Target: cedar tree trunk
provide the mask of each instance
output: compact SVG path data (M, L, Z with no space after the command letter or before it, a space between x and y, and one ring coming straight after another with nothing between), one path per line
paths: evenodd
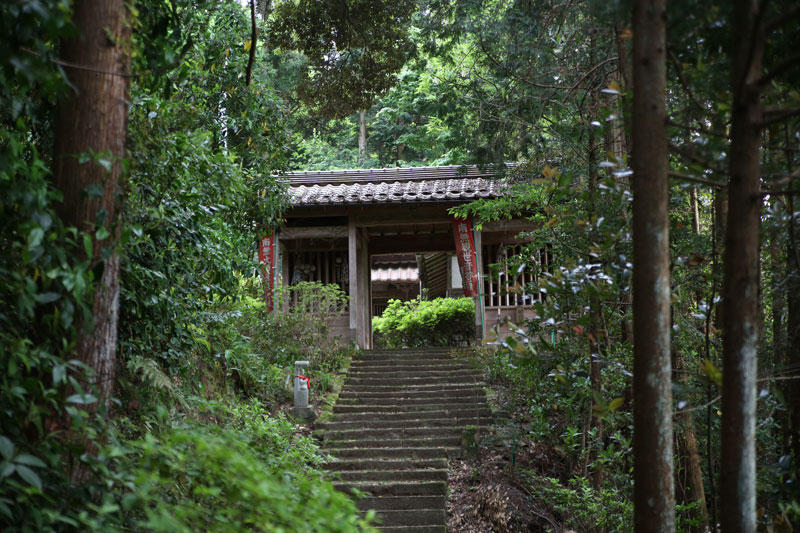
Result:
M757 24L760 19L758 0L738 0L734 2L732 71L733 101L731 136L729 200L723 285L723 379L720 501L722 530L728 532L756 532L755 424L756 412L756 364L758 340L759 259L760 175L760 133L762 117L760 79L764 46Z
M633 215L634 259L633 299L634 319L634 524L637 532L670 532L675 530L673 462L673 439L670 344L670 294L667 143L665 125L666 46L665 39L665 0L635 0L633 10L633 101L632 158L634 199Z
M76 0L74 7L73 21L77 29L76 35L62 43L61 55L71 87L68 93L59 104L55 135L54 172L55 184L64 196L58 211L64 222L92 235L93 244L90 265L95 275L91 320L85 320L79 328L76 357L94 370L91 385L96 386L101 404L109 401L113 387L116 352L119 297L118 213L121 194L122 159L125 155L128 104L127 100L130 32L124 0ZM81 163L79 157L89 155L88 161Z

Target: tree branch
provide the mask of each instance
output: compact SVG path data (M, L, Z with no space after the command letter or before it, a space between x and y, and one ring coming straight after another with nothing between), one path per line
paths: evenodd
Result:
M722 175L727 175L727 171L714 165L714 164L702 158L695 153L694 150L689 150L685 147L673 143L669 143L669 149L690 160L701 165L705 168L711 170L717 174Z
M800 52L798 52L777 65L769 72L763 75L758 81L758 85L763 86L767 84L778 76L798 65L800 65Z
M795 107L793 108L766 108L763 112L765 118L762 121L761 126L764 127L770 126L795 116L800 115L800 107Z
M249 86L252 80L252 72L255 60L258 32L256 20L255 0L250 0L251 26L251 46L250 46L248 63L246 69L246 85Z
M728 184L717 181L699 177L677 172L669 171L667 175L671 178L680 179L678 180L687 181L704 184L718 188L726 188Z
M684 77L678 60L673 51L669 50L668 56L675 69L680 84L689 97L690 101L701 111L705 111L705 109L701 103L697 99L690 85Z
M666 125L690 131L696 131L713 137L726 139L729 137L726 134L710 130L702 126L694 126L686 124L678 123L673 120L668 118L666 121Z
M763 31L765 35L771 32L781 26L789 22L800 14L800 5L797 5L786 12L782 13L767 21L764 26Z

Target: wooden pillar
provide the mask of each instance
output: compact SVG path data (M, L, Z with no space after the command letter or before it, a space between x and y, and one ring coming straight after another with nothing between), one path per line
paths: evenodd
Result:
M475 310L476 332L478 339L483 340L485 336L484 326L485 322L484 316L485 312L484 301L484 291L485 293L483 274L482 243L482 232L479 230L474 230L474 237L476 265L475 266L478 277L478 289L475 298Z
M287 245L285 241L279 241L278 250L279 248L279 256L280 274L280 288L281 301L274 306L277 311L279 304L284 313L288 312L289 306L289 294L288 289L291 279L291 275L289 263L289 253Z
M371 271L369 262L368 237L365 229L361 228L357 232L357 258L358 266L357 275L358 291L357 326L358 344L363 349L370 349L371 347L371 286Z
M349 295L349 326L352 337L358 341L357 332L357 313L359 298L358 299L357 266L357 229L352 218L348 222L348 273Z

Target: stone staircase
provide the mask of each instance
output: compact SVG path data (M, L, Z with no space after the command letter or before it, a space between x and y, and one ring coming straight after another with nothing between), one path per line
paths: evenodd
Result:
M316 434L322 437L326 451L336 458L326 468L338 475L337 488L347 492L355 488L370 495L358 502L361 510L374 509L379 514L382 532L444 533L446 529L446 510L448 457L460 454L463 437L470 438L466 427L487 425L490 416L483 389L484 383L480 374L468 365L453 359L446 348L363 351L353 362L335 407L332 421L316 424Z

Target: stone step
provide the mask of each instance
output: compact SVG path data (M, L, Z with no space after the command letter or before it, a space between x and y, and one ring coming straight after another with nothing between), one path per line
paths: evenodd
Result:
M378 371L362 372L352 371L348 374L347 381L356 381L365 382L368 380L383 380L390 379L396 382L405 382L409 380L424 378L432 379L437 378L444 383L453 381L476 380L483 380L483 374L477 371L468 369L444 369L446 370L390 371Z
M399 459L403 458L416 459L439 459L457 455L459 449L455 447L406 447L384 448L363 448L343 447L337 448L332 445L324 450L338 459L356 459L360 458L371 459Z
M433 509L397 510L391 510L381 511L379 514L381 526L403 527L414 526L437 526L446 524L446 514L444 508Z
M369 422L368 427L375 429L410 428L419 427L444 427L472 425L485 426L491 423L490 417L468 417L466 418L442 418L422 419L400 420L375 420ZM342 420L316 424L316 429L323 431L333 430L360 429L365 427L365 420L358 420L352 421Z
M464 430L463 426L450 426L446 427L426 427L404 428L391 428L383 429L361 428L331 431L326 432L323 437L326 442L332 441L363 440L375 439L376 440L399 439L417 439L445 437L451 437L455 436L460 438Z
M447 529L445 524L440 525L410 526L399 526L377 527L383 533L447 533Z
M483 388L471 386L458 388L441 390L431 390L421 391L417 390L407 391L381 392L367 392L355 390L342 391L339 395L337 401L356 399L365 399L369 400L386 399L415 398L438 398L444 396L455 398L474 397L485 398L485 392Z
M447 357L442 358L425 358L396 360L390 359L380 359L352 361L350 366L350 370L356 370L374 368L383 368L390 369L407 368L411 370L427 369L433 367L446 367L463 366L464 364ZM475 369L468 367L463 367L466 369Z
M375 354L363 356L352 360L352 362L399 362L405 364L412 362L412 364L420 362L442 361L440 362L459 361L448 353L440 353L427 354L413 353L398 355Z
M333 410L334 420L316 425L316 436L324 439L324 451L334 457L325 467L337 478L333 485L345 492L355 489L371 495L357 502L360 510L375 509L378 515L378 530L391 533L446 533L447 459L460 455L461 438L465 427L473 425L486 426L491 422L491 414L487 406L483 375L464 360L455 359L450 348L431 349L377 350L362 353L352 361L349 372Z
M452 361L437 363L439 362L429 362L425 364L416 364L412 365L402 362L389 363L389 362L378 363L364 362L365 361L357 362L351 362L350 371L356 371L363 372L367 371L378 372L404 371L439 370L457 369L458 370L477 370L468 364Z
M447 491L447 481L398 482L366 482L354 481L352 482L334 482L334 487L339 490L346 493L351 494L353 489L375 496L403 496L424 495L445 496Z
M417 353L427 354L432 353L445 353L450 354L454 348L442 346L432 346L434 347L414 348L382 348L366 350L360 352L360 356L381 355L386 355L401 356L406 354Z
M447 470L443 469L422 469L418 470L402 470L390 471L376 470L344 471L338 472L338 477L341 482L351 482L355 481L362 482L396 482L403 481L412 482L435 481L447 481Z
M378 419L383 420L418 420L448 418L464 419L486 417L490 417L491 413L487 407L462 409L408 410L404 410L394 411L385 409L377 411L366 407L356 407L344 406L340 412L341 416L337 416L337 420L343 421L372 420Z
M409 447L413 448L424 447L434 448L459 446L461 442L460 434L451 436L421 437L395 438L371 438L367 440L363 439L342 439L332 438L325 441L326 445L335 448L358 448L362 449L379 448L396 448Z
M348 406L359 405L367 407L375 405L392 405L401 408L408 406L424 406L424 405L445 407L454 406L464 406L479 407L485 405L485 400L482 392L480 396L455 397L444 395L436 397L427 397L417 398L413 397L379 398L374 399L368 398L347 398L338 400L339 405L344 406Z
M385 415L388 416L393 415L398 417L404 415L409 417L418 416L422 418L435 418L451 416L469 416L477 414L481 416L489 416L489 408L466 405L462 407L462 403L455 402L450 404L410 405L399 407L396 404L392 405L355 405L337 404L333 410L334 414L360 414L379 415L368 418L381 418ZM440 413L440 415L435 417L429 415L432 413Z
M391 377L375 378L348 378L345 383L348 388L366 386L412 387L420 385L440 385L444 383L466 385L464 384L483 385L483 379L464 375L454 375L447 379L441 376L427 377L419 377L396 379Z
M463 383L453 382L428 384L396 383L388 385L365 384L361 384L356 387L347 384L343 387L342 392L403 392L412 391L427 392L441 390L447 390L462 389L470 387L474 387L481 388L485 386L485 382L481 381L471 381Z
M368 497L357 501L357 507L363 511L370 509L378 511L391 510L404 510L444 508L446 500L445 496L388 496L384 497Z
M334 472L373 470L395 471L408 470L435 469L446 469L448 465L447 459L443 457L436 459L369 459L335 460L330 462L325 465L326 470Z

